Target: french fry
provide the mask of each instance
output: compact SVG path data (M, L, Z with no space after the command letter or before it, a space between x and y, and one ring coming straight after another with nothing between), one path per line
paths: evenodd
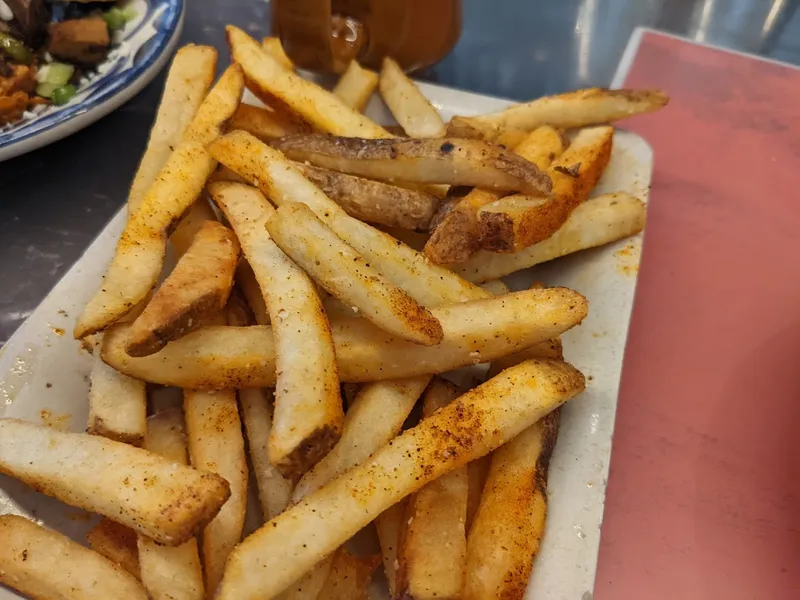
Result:
M334 137L322 134L297 134L272 141L271 145L291 159L338 171L372 179L409 182L475 186L498 191L518 191L530 194L547 195L551 189L550 178L530 162L501 147L476 140L466 140L454 138L419 140L402 138L386 139L371 139L348 137Z
M293 71L295 70L295 65L286 54L283 48L281 41L278 37L264 37L261 46L263 50L282 65L285 69Z
M375 523L381 549L383 567L387 581L391 598L396 598L397 582L397 574L399 567L398 555L400 542L402 538L406 516L407 498L391 506L385 510L375 519Z
M279 600L318 600L319 595L326 583L332 567L334 555L333 555L321 561L296 582L291 585L276 598Z
M191 246L195 238L198 233L208 221L217 221L217 217L206 198L200 198L191 206L181 219L175 229L170 236L169 241L177 259L179 259L184 256Z
M141 567L141 579L152 600L202 600L205 594L202 568L196 539L192 537L179 546L172 547L162 545L141 534L138 538L138 551ZM174 407L158 412L148 418L146 449L174 463L187 466L188 462L184 417L180 408Z
M341 238L363 256L385 277L403 289L418 302L428 307L474 299L490 297L489 293L465 281L447 269L433 265L423 256L390 236L352 217L303 176L283 155L244 132L234 132L213 143L209 150L215 158L244 177L259 188L277 205L293 201L304 202Z
M130 337L126 350L131 356L144 356L155 353L168 343L202 327L225 306L229 298L240 253L238 241L232 231L216 221L206 221L198 232L193 243L132 325L129 333Z
M270 322L269 316L261 290L252 269L246 260L242 260L237 267L236 272L236 281L253 313L256 323L260 325L268 325Z
M128 313L143 300L155 285L163 264L168 232L173 223L192 205L203 188L216 163L208 154L205 147L219 132L238 106L243 88L242 71L235 65L228 69L206 98L185 133L184 140L174 151L143 200L140 207L131 214L120 239L102 285L85 307L76 324L74 334L79 339L103 329Z
M468 485L468 493L466 514L465 529L468 534L474 519L474 517L477 512L490 465L491 455L487 455L471 462L467 465Z
M459 599L464 581L466 561L466 535L465 528L468 493L468 481L466 464L429 483L410 497L407 512L407 527L403 536L396 582L397 592L400 596L418 600L438 598L445 599ZM458 388L439 378L434 378L425 393L423 400L423 417L427 418L446 406L459 395Z
M565 129L604 124L635 115L655 111L665 106L669 100L668 96L659 90L610 90L598 88L590 88L557 95L543 97L527 103L514 105L499 112L472 117L454 117L448 126L448 135L474 137L478 135L487 140L494 140L507 128L531 131L543 125Z
M0 471L29 485L38 491L68 504L108 517L164 544L178 546L213 518L230 494L227 482L217 475L174 464L144 450L100 437L84 434L60 432L17 419L0 419Z
M130 215L136 211L161 170L182 138L186 129L206 95L213 81L217 62L217 52L213 47L190 44L178 50L173 60L168 73L163 94L149 138L147 148L141 159L128 196L128 210Z
M117 371L104 363L100 357L99 345L95 350L92 360L92 365L89 394L89 412L87 432L95 435L141 447L145 437L147 400L145 382L132 378Z
M408 229L426 229L440 203L439 198L424 191L407 189L386 183L362 178L301 163L293 163L303 174L350 215L360 220L392 227Z
M425 246L426 256L438 264L452 264L465 261L481 247L479 216L481 208L499 202L500 194L484 189L473 189L468 195L440 209L441 217L437 214L431 236ZM545 125L527 135L513 150L516 154L536 165L539 170L546 171L554 158L560 155L566 146L565 140L560 132ZM484 234L491 235L491 229Z
M340 378L348 383L407 378L441 372L494 360L557 336L580 322L587 314L586 300L575 292L559 287L545 290L528 290L490 299L451 305L431 310L443 326L444 336L442 343L433 347L426 347L393 338L364 319L357 318L334 320L332 329ZM128 357L121 342L126 334L126 324L111 327L104 337L102 357L108 364L129 375L162 384L195 389L217 389L251 387L271 387L275 385L275 351L270 328L258 326L244 327L207 327L172 343L155 355L140 358Z
M327 455L302 477L296 486L292 496L293 502L298 502L304 497L314 492L349 469L367 459L371 454L396 437L417 400L430 380L430 376L423 375L415 378L377 382L366 385L361 390L345 415L342 437Z
M488 600L523 599L532 567L532 558L536 555L544 530L547 507L547 471L558 433L559 413L557 409L493 452L489 472L478 511L468 537L466 582L463 596L464 600Z
M429 238L429 234L423 232L413 231L396 227L391 227L381 226L379 229L397 240L401 241L405 245L417 252L422 252L426 243Z
M574 210L562 227L547 239L514 254L501 254L480 250L467 261L451 268L462 277L473 282L481 282L506 276L516 271L583 250L600 246L637 234L644 228L646 208L641 201L625 193L616 193L601 196L588 200Z
M297 123L283 118L280 114L263 107L243 103L237 108L230 125L230 129L247 131L259 139L267 141L296 133L303 130Z
M490 292L495 296L498 296L510 293L510 289L508 287L503 281L499 279L495 279L479 284L482 288Z
M244 600L273 598L390 506L434 480L495 449L584 389L584 377L571 366L557 361L529 361L511 369L462 396L374 453L368 461L357 466L269 522L245 540L231 553L218 594L218 600Z
M378 84L378 76L375 72L362 68L357 61L352 60L332 91L333 95L337 96L344 104L359 112L363 111Z
M513 354L496 359L492 362L486 375L487 379L493 377L508 368L525 360L536 358L542 358L563 359L563 348L560 338L554 338L537 344Z
M381 96L395 118L409 137L414 138L443 138L447 130L445 124L435 107L430 102L421 92L414 82L409 79L397 63L387 56L383 61L379 83Z
M518 252L549 237L560 228L574 209L586 200L608 164L612 147L613 127L596 127L581 130L568 149L555 160L547 171L553 182L553 191L550 197L544 198L519 195L508 196L484 206L478 210L478 231L481 248L495 252Z
M207 392L184 390L184 409L188 447L191 463L195 468L216 473L230 483L231 495L211 522L206 525L202 537L202 552L206 589L212 594L221 579L225 563L234 546L241 541L246 509L248 471L241 425L235 391Z
M268 444L273 418L271 405L264 390L257 388L239 389L239 399L242 417L246 429L249 453L257 483L259 499L264 519L269 520L281 513L289 503L292 491L292 482L284 478L269 460Z
M318 600L367 600L367 591L374 571L380 563L380 558L376 556L354 556L341 547L334 555L332 563L328 577L320 593L317 597Z
M240 184L219 182L209 185L210 193L238 235L244 254L252 268L259 283L268 309L275 337L275 365L279 380L276 388L274 421L269 442L270 460L286 477L298 478L329 451L341 433L343 412L331 330L315 287L310 278L282 252L266 232L265 227L274 210L258 189ZM235 387L267 387L256 384Z
M272 105L271 99L275 98L298 115L318 129L336 135L358 135L364 137L390 137L389 133L369 119L347 105L334 95L313 83L302 78L282 66L278 60L263 51L259 44L242 30L230 25L225 28L233 60L241 66L248 80L248 87L267 104Z
M441 326L429 311L419 305L401 289L385 279L360 255L317 218L307 205L300 203L288 203L281 206L268 220L266 226L271 237L279 247L329 293L348 305L358 308L361 315L386 331L398 337L431 347L441 341L443 335Z
M3 514L0 518L0 582L32 598L68 600L86 600L104 598L123 598L131 600L149 600L145 590L135 578L120 567L99 554L82 546L59 533L42 527L23 517Z
M99 523L87 532L86 539L87 543L91 549L121 567L137 579L141 579L139 555L137 547L137 537L135 532L129 528L107 518L102 518Z

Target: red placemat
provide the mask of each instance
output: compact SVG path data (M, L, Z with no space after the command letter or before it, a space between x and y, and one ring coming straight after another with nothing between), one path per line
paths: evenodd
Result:
M638 32L639 43L623 86L658 87L672 96L665 111L625 122L624 127L642 135L655 149L655 164L641 269L623 373L595 593L595 600L800 599L800 151L800 69L700 45L653 32Z

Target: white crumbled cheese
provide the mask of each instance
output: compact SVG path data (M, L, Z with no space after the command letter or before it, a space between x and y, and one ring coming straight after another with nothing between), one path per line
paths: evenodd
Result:
M8 5L4 0L0 0L0 18L4 21L10 21L14 19L14 13Z

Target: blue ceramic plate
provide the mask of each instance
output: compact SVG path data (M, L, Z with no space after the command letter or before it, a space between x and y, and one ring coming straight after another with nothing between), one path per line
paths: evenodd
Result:
M37 114L27 113L22 121L0 128L0 161L12 158L49 144L76 132L110 113L135 95L163 69L176 46L183 24L185 0L131 0L128 4L136 10L137 17L113 38L113 46L106 61L100 64L97 70L83 81L75 97L63 107L49 106Z

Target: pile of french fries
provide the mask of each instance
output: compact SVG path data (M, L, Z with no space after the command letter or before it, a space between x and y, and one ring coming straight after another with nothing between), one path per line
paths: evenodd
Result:
M232 63L214 84L217 52L195 44L180 49L172 63L161 105L128 200L128 220L102 283L75 324L75 337L94 353L87 433L65 433L13 419L0 419L0 470L49 496L104 517L82 545L19 516L0 516L0 582L35 598L362 600L380 563L394 599L522 599L545 526L548 465L558 434L559 407L585 389L583 375L562 359L560 336L587 316L587 299L571 289L537 287L511 294L499 278L532 265L639 233L644 224L644 205L625 193L589 198L610 159L616 119L659 109L668 99L658 91L586 90L537 100L490 115L454 118L448 123L390 58L379 75L352 63L332 93L300 77L275 38L259 43L238 28L227 27ZM360 113L377 87L403 132L391 132ZM148 413L148 391L154 384L183 388L182 404ZM251 474L261 507L261 527L242 540ZM448 381L448 371L484 364L485 380L466 390ZM376 531L382 555L355 554L348 541L366 527ZM178 260L159 285L169 245ZM265 106L241 103L245 87Z

